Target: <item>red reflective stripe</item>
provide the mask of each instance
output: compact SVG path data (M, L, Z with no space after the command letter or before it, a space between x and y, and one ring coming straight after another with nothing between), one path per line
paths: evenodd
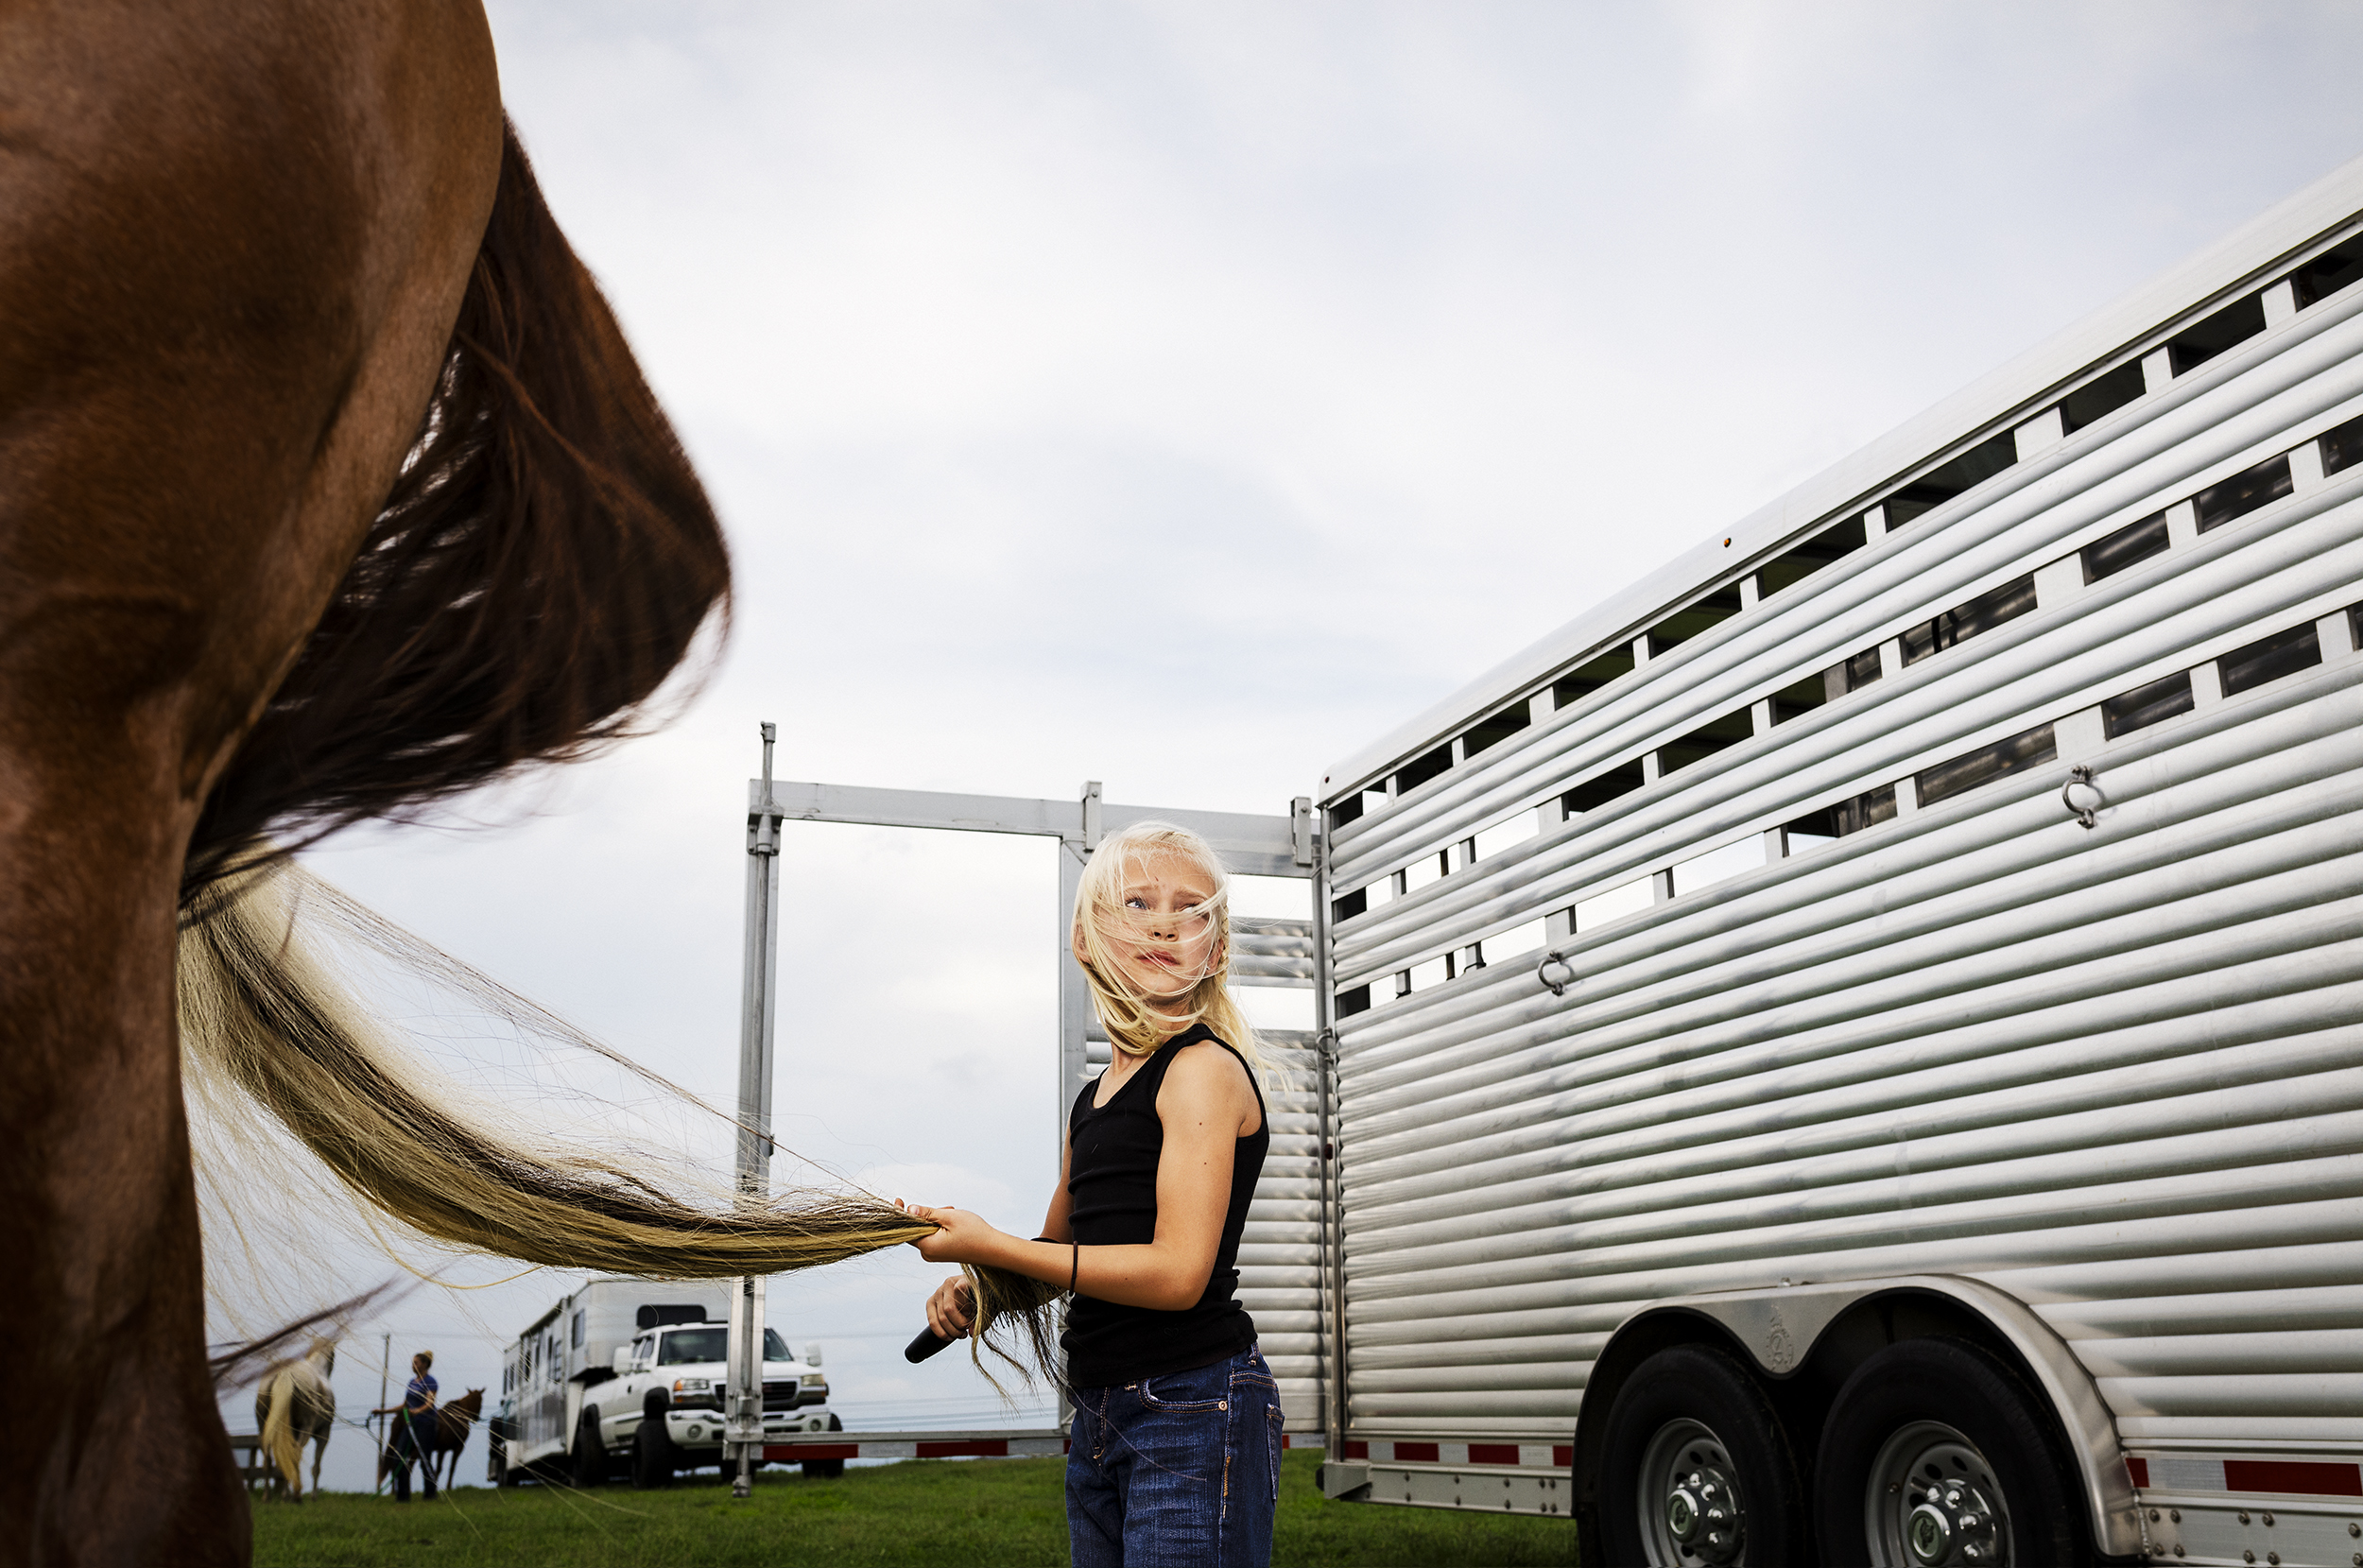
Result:
M917 1458L963 1456L1009 1456L1009 1444L1004 1439L971 1441L920 1441L915 1444Z
M2135 1456L2128 1456L2125 1462L2132 1484L2137 1488L2147 1488L2149 1484L2147 1465L2146 1458Z
M1344 1443L1344 1454L1347 1458L1367 1460L1369 1456L1369 1442L1362 1440L1349 1440Z
M767 1446L762 1453L767 1462L795 1462L805 1459L854 1458L860 1457L857 1443L820 1445Z
M1396 1441L1393 1445L1393 1458L1399 1462L1437 1462L1439 1458L1439 1445L1432 1442L1413 1442Z
M2227 1458L2224 1462L2226 1484L2229 1490L2363 1497L2363 1468L2352 1463Z
M1554 1465L1572 1467L1573 1459L1573 1445L1557 1445L1552 1449Z
M1492 1444L1471 1443L1469 1447L1469 1463L1475 1464L1518 1465L1519 1461L1519 1447L1515 1444Z

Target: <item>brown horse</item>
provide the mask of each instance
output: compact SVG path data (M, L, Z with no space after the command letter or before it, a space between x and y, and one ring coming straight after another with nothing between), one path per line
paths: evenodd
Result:
M437 1410L436 1430L437 1456L443 1461L442 1486L448 1489L456 1476L461 1453L468 1441L474 1423L480 1416L484 1390L480 1387L468 1390L461 1398L440 1405Z
M477 0L28 0L0 8L0 1242L30 1335L14 1378L78 1397L0 1437L0 1562L242 1562L250 1526L206 1367L198 1215L175 1047L175 943L186 901L272 836L281 845L441 798L617 732L677 663L727 589L727 559L712 511L595 286L554 226L502 112L490 34Z

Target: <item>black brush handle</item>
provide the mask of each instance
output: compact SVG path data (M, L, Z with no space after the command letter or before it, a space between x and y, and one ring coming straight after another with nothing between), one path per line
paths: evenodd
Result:
M940 1337L930 1328L922 1330L907 1346L905 1353L906 1361L913 1364L921 1363L948 1348L957 1341Z

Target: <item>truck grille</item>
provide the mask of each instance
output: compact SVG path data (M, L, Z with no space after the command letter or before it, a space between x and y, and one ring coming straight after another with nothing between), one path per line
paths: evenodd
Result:
M794 1379L766 1381L763 1389L763 1406L766 1411L792 1410L797 1407L799 1401L799 1383Z

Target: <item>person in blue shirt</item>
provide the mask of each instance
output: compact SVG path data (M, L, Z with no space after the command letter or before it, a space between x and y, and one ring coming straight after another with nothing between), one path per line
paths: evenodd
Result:
M392 1473L394 1501L403 1504L409 1500L410 1466L414 1460L421 1464L424 1497L431 1502L436 1497L435 1466L438 1383L431 1372L433 1352L422 1350L412 1360L413 1377L407 1386L402 1404L373 1410L371 1415L394 1417L394 1428L386 1457Z

